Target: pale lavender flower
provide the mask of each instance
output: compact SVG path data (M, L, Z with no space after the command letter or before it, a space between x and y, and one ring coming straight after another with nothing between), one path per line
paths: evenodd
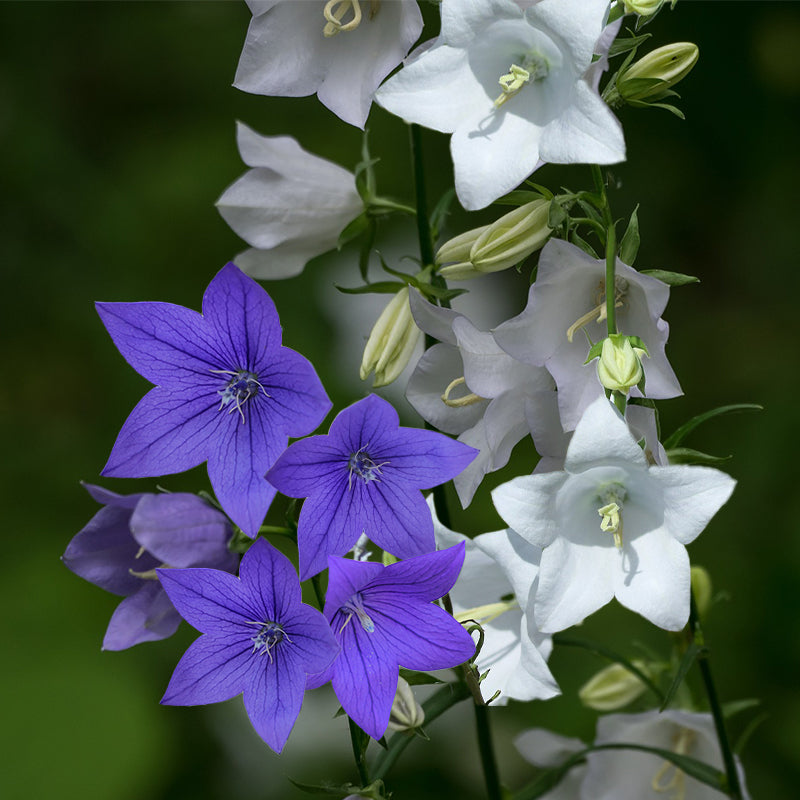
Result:
M91 496L104 506L71 541L62 558L66 567L79 576L111 593L125 597L112 615L103 643L103 650L121 650L145 641L159 640L172 635L180 624L180 616L168 599L154 571L156 567L210 567L229 572L235 571L238 558L226 548L233 531L226 517L197 496L185 493L120 495L97 486L85 485Z
M258 539L243 557L238 578L223 572L207 569L157 571L170 598L184 619L203 634L188 649L178 664L161 702L168 705L202 705L224 701L243 693L245 709L257 733L276 753L282 750L301 708L307 676L325 669L336 656L338 647L329 626L320 612L302 603L299 581L289 560L263 539Z
M168 302L97 303L98 312L117 347L132 367L156 386L139 402L123 426L102 474L117 477L140 477L182 472L207 460L209 477L219 502L234 522L250 536L255 536L276 490L262 477L287 445L288 437L306 436L320 424L331 404L311 364L298 353L281 345L281 328L274 304L263 288L229 263L210 282L203 299L203 314Z

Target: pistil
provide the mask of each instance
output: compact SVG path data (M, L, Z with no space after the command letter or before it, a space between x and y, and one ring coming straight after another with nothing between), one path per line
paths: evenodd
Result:
M459 408L469 406L486 399L474 393L469 393L461 397L454 398L450 395L457 387L465 384L465 378L462 376L452 381L447 387L441 397L442 402L449 407L454 408Z
M330 38L340 33L354 30L358 28L362 21L363 15L359 0L329 0L322 11L327 22L323 29L323 34L326 38ZM370 0L370 8L369 19L373 18L377 12L380 4L380 0ZM346 22L342 22L343 17L352 10L352 18Z
M595 298L596 305L590 310L576 320L566 331L566 337L569 342L572 342L576 332L583 329L587 325L593 322L599 323L603 321L607 318L607 307L605 295L605 282L601 281L598 287L599 290ZM625 279L617 277L615 281L615 308L619 308L623 306L628 287L628 283Z
M546 77L549 73L549 65L546 59L538 55L528 55L523 60L521 65L511 63L509 72L500 77L498 82L503 92L494 100L494 107L499 108L518 93L528 84Z

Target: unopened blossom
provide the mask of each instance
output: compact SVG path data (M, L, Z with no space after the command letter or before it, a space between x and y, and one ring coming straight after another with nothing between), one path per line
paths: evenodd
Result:
M552 639L537 630L531 614L527 613L529 598L537 578L541 549L527 542L510 529L481 534L472 539L450 530L439 522L430 497L429 502L434 522L437 546L446 548L463 543L465 550L464 564L455 585L449 593L455 617L465 625L480 624L484 634L483 645L475 660L479 674L488 673L479 686L485 701L494 698L493 705L506 705L509 699L524 701L551 698L561 693L546 663L552 651Z
M244 705L251 722L259 735L276 753L282 750L301 708L307 675L325 669L337 655L338 648L329 626L320 612L302 603L299 581L289 560L263 539L257 539L243 557L238 578L220 571L208 569L158 570L158 574L171 600L185 620L203 634L188 649L178 664L161 702L168 705L203 705L224 701L243 693Z
M428 350L419 361L408 383L407 398L422 417L440 430L458 435L458 440L480 450L480 455L453 481L462 504L466 507L486 474L499 469L507 463L514 446L530 432L525 411L528 400L543 394L553 394L553 382L545 369L522 363L510 356L499 347L492 334L476 329L466 316L455 311L434 306L413 292L410 301L417 324L427 333L441 342Z
M546 367L556 381L561 422L565 430L572 430L589 404L604 393L594 363L585 364L591 343L607 337L606 314L605 260L594 259L576 246L563 240L551 239L540 254L536 281L530 288L526 307L523 312L495 329L495 338L500 347L516 359L528 364ZM657 400L681 395L681 388L664 352L670 327L661 317L669 298L669 286L661 281L640 273L617 259L614 291L617 327L620 333L639 337L644 343L650 356L643 364L647 397ZM631 392L632 396L642 396L635 387Z
M376 395L371 395L340 412L331 424L329 434L310 437L293 443L276 462L266 477L282 494L305 499L298 521L298 546L301 578L305 579L325 569L329 555L345 555L364 535L378 546L403 559L435 550L433 523L421 491L446 482L462 471L476 456L475 450L442 434L424 429L400 427L397 413L389 403Z
M388 730L397 731L412 730L421 726L424 722L425 716L424 711L416 699L409 683L403 678L399 676L395 697L393 702L388 726Z
M379 740L386 731L396 691L400 666L412 670L425 671L458 666L471 658L475 648L472 638L456 620L433 602L448 592L455 582L464 559L464 546L460 545L384 566L373 562L361 562L330 556L329 561L329 579L324 611L342 651L327 670L309 678L309 689L331 681L334 691L346 713L371 737Z
M161 302L97 303L97 310L112 339L129 364L155 386L145 395L124 423L102 474L115 477L146 477L182 472L207 460L209 477L219 502L233 521L249 535L254 537L276 492L263 476L287 445L289 436L304 436L318 427L331 405L312 365L298 353L281 345L281 327L274 304L262 287L230 263L213 278L203 297L203 314L181 306Z
M228 224L251 247L233 258L236 266L257 279L282 279L300 274L309 260L336 247L340 232L363 211L363 203L356 190L353 174L333 163L305 151L293 138L286 136L261 136L243 123L237 123L237 141L242 160L251 168L227 189L216 202L217 209Z
M112 616L103 641L103 650L121 650L142 642L164 639L176 631L181 619L158 581L155 567L166 566L175 568L206 567L233 572L239 559L226 547L233 532L225 516L195 495L183 493L120 495L97 486L87 484L85 488L103 507L71 541L62 558L66 567L79 576L111 593L124 597Z
M627 395L629 391L640 383L644 375L641 358L647 354L643 348L633 346L629 337L622 334L610 334L602 343L600 356L597 365L598 379L604 388Z
M613 663L602 669L590 678L578 691L578 696L584 705L598 711L613 711L618 710L631 703L647 691L647 687L638 676L619 663ZM647 675L647 666L642 660L634 660L632 664Z
M383 107L404 119L452 135L451 146L457 195L466 209L481 209L515 187L544 162L612 164L625 160L625 148L621 126L596 89L605 60L593 64L595 52L604 57L613 36L601 38L608 13L608 0L542 0L524 9L512 0L443 0L441 33L431 46L414 52L406 65L383 85L375 97Z
M494 490L494 503L504 521L530 543L543 548L538 585L532 599L534 619L542 632L557 632L578 623L614 598L661 628L675 631L684 627L689 617L690 565L685 546L694 540L731 495L736 481L716 469L697 466L652 466L619 413L604 396L592 403L581 418L568 447L563 471L518 477Z
M658 100L665 96L665 92L686 77L698 61L699 50L696 44L688 42L677 42L657 48L631 64L618 78L615 88L621 100L631 103Z
M247 92L271 96L300 97L316 94L320 101L345 122L363 129L371 106L373 95L383 79L401 62L421 33L423 22L416 0L246 0L253 15L235 77L234 86Z

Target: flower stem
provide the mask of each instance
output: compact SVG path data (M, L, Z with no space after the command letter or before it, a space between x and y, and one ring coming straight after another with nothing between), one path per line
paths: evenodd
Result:
M486 705L474 704L476 724L477 728L479 749L486 784L488 800L501 800L502 794L492 741L488 713L490 708Z
M324 607L325 599L324 594L322 591L320 575L319 573L311 577L311 579L313 588L319 609L322 610Z
M605 294L607 325L607 335L617 334L616 319L616 283L615 278L616 256L616 231L601 170L598 165L591 165L592 174L595 186L601 202L600 207L606 230L605 255L606 255Z
M365 752L366 748L364 742L365 735L351 718L348 718L351 742L354 756L362 787L369 786L370 780L368 766L365 757Z
M434 254L428 215L425 179L425 173L422 152L421 129L419 125L412 123L410 127L411 148L413 167L416 207L416 218L421 260L423 268L434 263Z
M734 800L744 800L732 749L727 735L722 708L718 698L710 667L708 651L703 651L697 655L697 661L705 691L711 711L724 764L727 781L727 795ZM701 626L693 592L690 599L690 608L689 631L693 642L701 646L705 644L705 640Z

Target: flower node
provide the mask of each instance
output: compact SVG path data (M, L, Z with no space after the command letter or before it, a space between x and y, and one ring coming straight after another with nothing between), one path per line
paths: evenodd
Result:
M243 424L245 420L243 408L247 401L261 392L265 397L269 397L263 386L258 380L256 374L245 370L212 370L212 372L232 376L226 386L217 391L221 398L220 410L229 405L229 413L235 410L239 413Z
M251 638L253 645L252 653L260 655L268 654L270 663L273 661L272 650L276 645L284 639L289 640L280 624L272 621L264 622L250 622L249 624L260 626L257 634Z
M352 489L352 480L354 472L365 483L379 480L382 474L381 468L390 462L386 461L377 464L365 450L369 445L367 444L349 456L348 463L348 489Z
M348 612L348 616L343 626L347 624L355 613L363 629L368 633L373 633L375 629L374 623L365 610L363 604L363 600L360 593L356 593L342 606L342 610Z
M327 39L341 32L351 31L358 28L362 20L362 12L359 0L329 0L324 7L323 12L326 22L322 32ZM369 19L373 18L377 12L380 4L380 0L370 0L370 8ZM352 18L346 22L341 21L352 10Z
M498 81L503 93L495 99L494 105L497 109L529 83L544 78L549 74L549 64L542 56L530 55L523 58L522 65L512 64L508 73L501 76Z

